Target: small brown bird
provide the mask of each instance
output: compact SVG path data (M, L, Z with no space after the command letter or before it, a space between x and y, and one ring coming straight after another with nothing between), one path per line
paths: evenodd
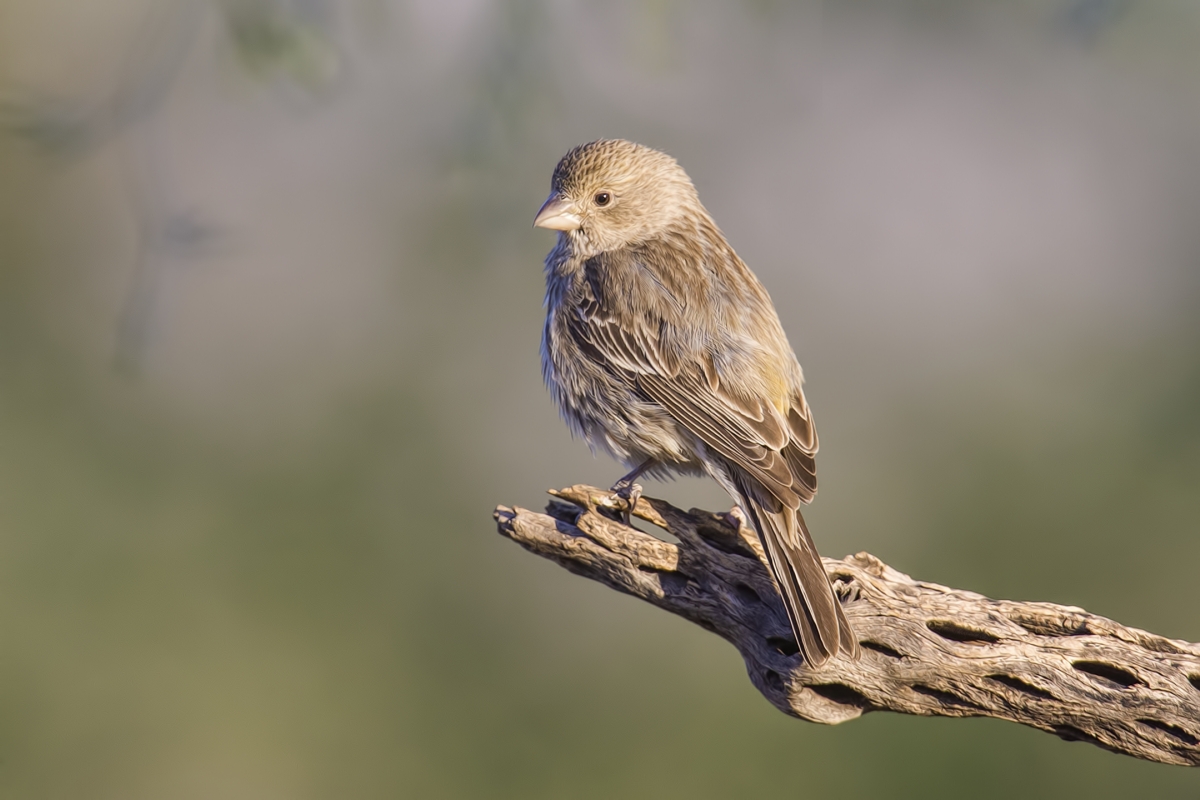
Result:
M600 140L574 148L563 157L553 173L551 194L535 218L534 225L559 231L558 242L546 258L547 312L541 351L544 377L567 423L592 446L608 452L633 470L612 488L630 509L641 492L635 481L640 475L709 474L721 484L744 511L762 543L803 657L813 668L840 654L857 658L858 646L799 511L816 493L815 456L818 444L813 418L802 391L802 372L765 289L733 250L701 203L689 177L671 156L626 140Z

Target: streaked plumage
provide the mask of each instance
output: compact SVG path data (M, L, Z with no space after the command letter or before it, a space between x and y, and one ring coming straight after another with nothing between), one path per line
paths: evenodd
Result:
M690 179L671 156L622 140L602 140L577 147L564 156L553 174L552 192L534 224L560 230L558 242L546 259L547 316L542 345L543 375L567 423L595 448L604 449L639 474L711 474L736 500L761 538L804 657L813 667L840 653L857 656L857 645L798 510L815 496L816 430L802 391L803 375L765 289L731 248L699 200Z

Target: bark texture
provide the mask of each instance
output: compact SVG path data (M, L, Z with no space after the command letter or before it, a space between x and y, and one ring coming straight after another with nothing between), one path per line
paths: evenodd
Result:
M834 660L819 670L808 669L799 653L756 536L733 515L680 510L661 500L641 498L632 513L677 537L677 545L619 523L609 491L581 485L557 491L545 514L500 506L494 514L501 534L569 570L673 612L727 639L743 655L752 684L778 709L802 719L834 725L878 709L927 716L985 716L1009 720L1150 761L1200 766L1200 645L1160 637L1069 606L998 600L909 578L867 553L823 561L864 652L858 661Z

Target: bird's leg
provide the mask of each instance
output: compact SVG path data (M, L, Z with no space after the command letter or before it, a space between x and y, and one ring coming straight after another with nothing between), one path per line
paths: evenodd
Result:
M643 490L641 486L635 482L637 478L656 464L655 459L648 459L626 475L621 478L611 487L613 504L621 509L622 518L625 525L629 525L632 511L641 495Z

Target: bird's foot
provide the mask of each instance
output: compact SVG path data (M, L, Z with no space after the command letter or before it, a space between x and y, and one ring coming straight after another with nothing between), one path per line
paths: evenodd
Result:
M625 477L611 487L612 494L609 499L611 504L621 515L622 522L628 527L631 522L631 514L643 492L643 486L634 482L631 478Z

